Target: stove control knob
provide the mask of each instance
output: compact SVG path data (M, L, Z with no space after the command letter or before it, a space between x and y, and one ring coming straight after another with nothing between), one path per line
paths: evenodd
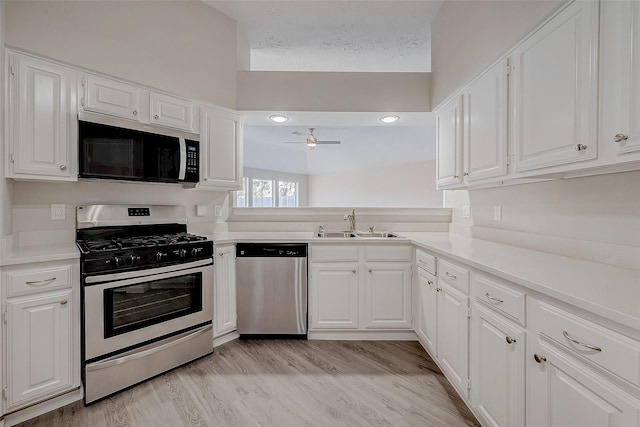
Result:
M196 247L191 250L191 256L195 257L199 255L202 251L204 249L200 247Z
M139 256L134 255L130 255L128 260L128 264L132 265L136 263L135 262L141 259L141 257Z
M120 256L115 256L114 259L116 267L120 267L125 265L125 258Z
M156 261L160 262L161 261L165 258L167 257L167 253L157 252L156 255Z
M183 248L179 250L179 257L182 258L186 257L187 253L187 250Z

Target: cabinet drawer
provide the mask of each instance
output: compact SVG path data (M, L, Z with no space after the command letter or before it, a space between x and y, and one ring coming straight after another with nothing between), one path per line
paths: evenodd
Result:
M509 317L515 320L522 325L525 325L525 316L526 294L522 292L514 290L506 284L501 283L497 279L493 279L480 275L473 274L471 278L471 291L476 299L483 302L496 311Z
M446 282L466 293L469 293L469 271L463 267L442 259L437 259L437 263L438 279Z
M627 380L636 385L640 385L640 342L633 340L605 327L546 303L538 302L537 304L533 304L531 322L535 322L538 326L540 334L570 349L575 354Z
M62 265L55 267L24 269L6 272L7 293L7 297L66 288L71 287L72 265Z
M358 261L358 247L347 244L343 245L315 245L311 246L311 262L322 261Z
M396 245L380 244L378 245L369 245L365 246L365 259L368 261L412 261L413 250L411 245Z
M424 269L432 274L436 275L436 257L425 252L421 250L417 249L416 252L416 262L417 266Z

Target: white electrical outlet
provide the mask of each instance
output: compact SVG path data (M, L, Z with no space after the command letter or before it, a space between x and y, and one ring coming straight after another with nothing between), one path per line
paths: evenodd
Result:
M206 216L207 212L207 206L205 205L196 205L196 216L198 217L202 217Z
M64 204L51 204L51 219L54 220L62 220L66 219L66 208Z
M497 221L501 221L502 219L502 209L500 205L496 205L495 207L494 205L494 220Z
M463 205L462 208L462 217L465 218L471 218L471 209L470 205Z
M214 211L214 215L217 217L221 217L222 215L222 206L220 205L215 205Z

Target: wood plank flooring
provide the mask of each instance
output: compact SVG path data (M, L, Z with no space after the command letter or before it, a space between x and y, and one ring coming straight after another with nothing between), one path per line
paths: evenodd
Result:
M266 426L480 426L435 364L417 342L401 341L366 341L236 340L216 348L213 354L167 373L88 407L77 402L21 424L21 427L75 426L79 427L144 426Z

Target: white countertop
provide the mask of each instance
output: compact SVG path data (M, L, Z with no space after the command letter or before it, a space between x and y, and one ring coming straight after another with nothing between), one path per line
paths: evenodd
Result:
M80 259L80 255L79 251L75 243L67 243L65 244L55 244L44 246L32 246L10 249L5 252L0 260L0 266L6 266L33 263L36 262L46 262L50 261Z
M633 270L595 262L483 240L459 236L447 233L399 233L418 246L435 253L463 263L535 291L542 293L640 331L640 270Z

